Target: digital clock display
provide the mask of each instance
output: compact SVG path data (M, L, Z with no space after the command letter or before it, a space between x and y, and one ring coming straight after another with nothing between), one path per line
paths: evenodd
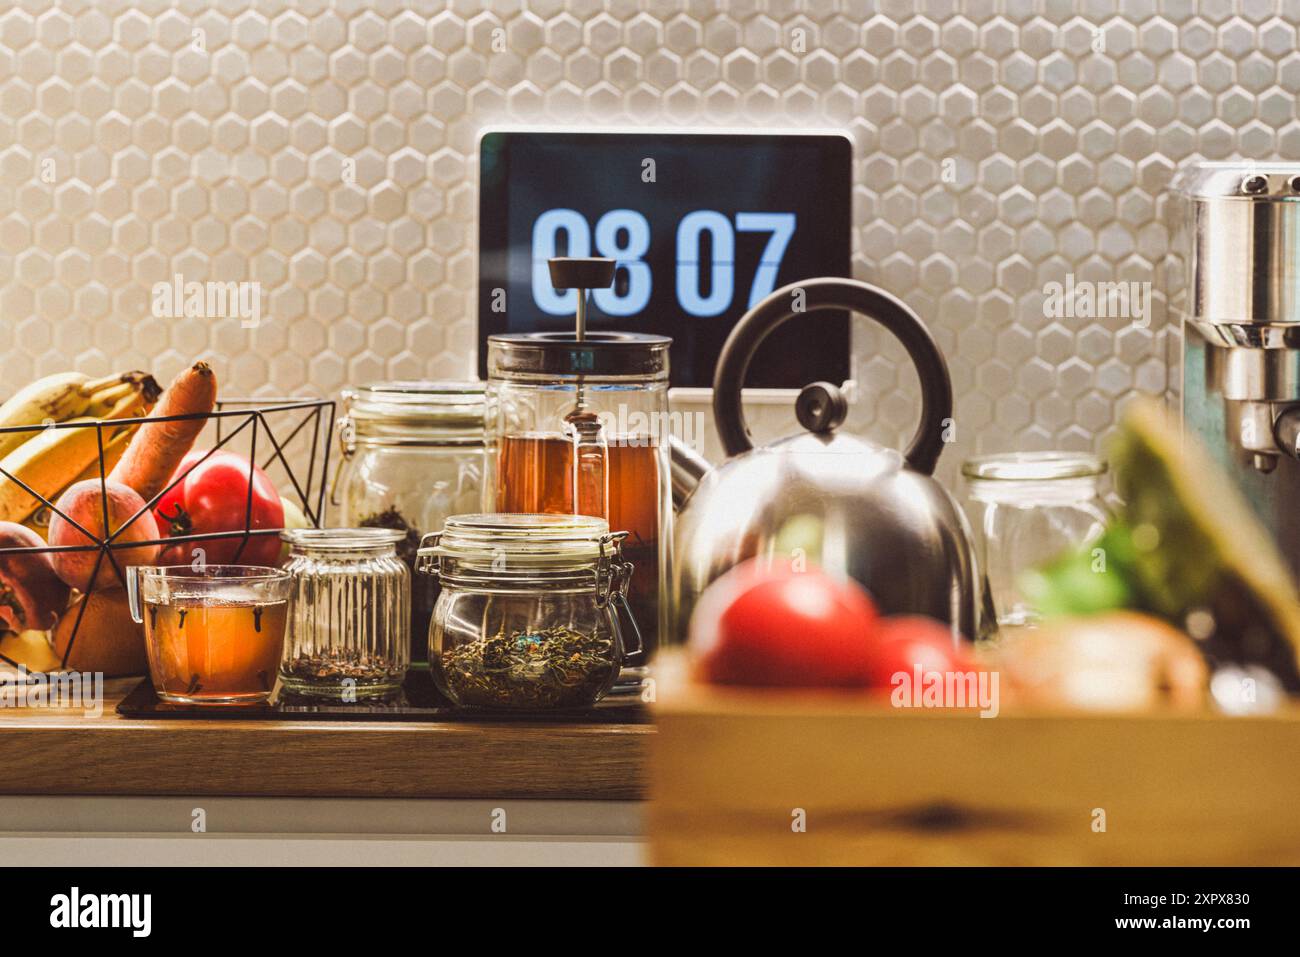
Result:
M672 385L710 386L720 348L738 319L773 290L801 279L849 275L851 144L846 137L830 134L747 134L488 132L480 140L479 374L486 374L486 336L500 332L556 331L572 328L577 291L553 289L546 260L554 256L601 256L617 260L614 286L594 293L589 328L656 333L671 336ZM850 377L848 316L817 314L789 322L765 341L751 366L747 386L794 389L817 379L840 382Z

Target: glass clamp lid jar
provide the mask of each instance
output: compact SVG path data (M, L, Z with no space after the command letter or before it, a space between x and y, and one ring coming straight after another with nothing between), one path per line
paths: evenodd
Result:
M1023 576L1070 551L1084 546L1101 537L1111 516L1102 496L1101 483L1107 469L1105 461L1092 454L1061 451L1040 451L985 455L966 460L961 468L968 488L967 507L980 565L985 576L998 628L1034 626L1042 614L1022 592Z
M292 693L349 701L388 695L401 688L410 660L410 572L396 551L406 535L403 531L377 528L290 529L281 534L291 548L285 568L292 576L293 609L286 635L280 673L285 689Z
M626 599L633 568L621 555L626 532L610 532L604 519L572 515L494 513L449 517L442 532L426 536L419 553L418 571L436 576L441 586L429 634L430 669L437 688L458 707L526 711L583 708L594 704L612 688L625 657L640 651L641 638Z
M422 534L440 529L447 516L480 509L485 451L484 426L485 386L478 381L385 381L343 391L345 410L338 427L342 459L334 478L330 504L339 509L338 523L345 526L390 528L406 533L398 547L398 554L414 572L415 556ZM412 582L411 619L412 658L421 665L426 657L425 643L437 587L433 580L423 576Z

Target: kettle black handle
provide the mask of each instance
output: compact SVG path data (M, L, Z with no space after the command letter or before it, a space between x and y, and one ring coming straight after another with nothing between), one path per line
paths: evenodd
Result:
M794 283L773 292L740 319L724 343L715 374L713 403L715 423L726 455L734 456L753 448L743 414L741 390L751 358L763 340L781 323L803 313L845 309L860 313L882 325L904 345L917 371L922 391L921 421L904 455L909 468L927 475L932 474L944 444L944 434L952 415L952 388L948 367L936 343L916 313L898 299L876 287L860 281L837 278L823 278ZM802 295L801 310L794 309Z

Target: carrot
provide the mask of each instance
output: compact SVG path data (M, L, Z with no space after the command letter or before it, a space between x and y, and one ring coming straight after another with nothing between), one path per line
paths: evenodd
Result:
M109 477L135 490L148 502L164 489L207 422L204 417L190 419L143 423ZM215 406L217 386L215 373L206 362L196 362L192 367L181 372L164 392L152 414L155 418L171 416L210 413Z

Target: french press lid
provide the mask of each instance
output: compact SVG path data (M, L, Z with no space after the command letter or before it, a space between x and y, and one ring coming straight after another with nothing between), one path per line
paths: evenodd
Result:
M587 332L586 327L586 297L589 290L607 288L613 283L616 263L613 259L556 257L548 261L553 285L557 290L576 289L578 293L575 330L499 334L488 337L488 375L496 379L530 376L571 377L630 377L649 380L666 380L668 376L668 354L672 339L661 335L613 331Z
M488 338L488 373L490 378L499 379L519 376L588 377L633 377L650 380L666 380L668 376L668 351L672 339L659 335L623 332L592 332L579 342L571 332L537 332L493 335Z

